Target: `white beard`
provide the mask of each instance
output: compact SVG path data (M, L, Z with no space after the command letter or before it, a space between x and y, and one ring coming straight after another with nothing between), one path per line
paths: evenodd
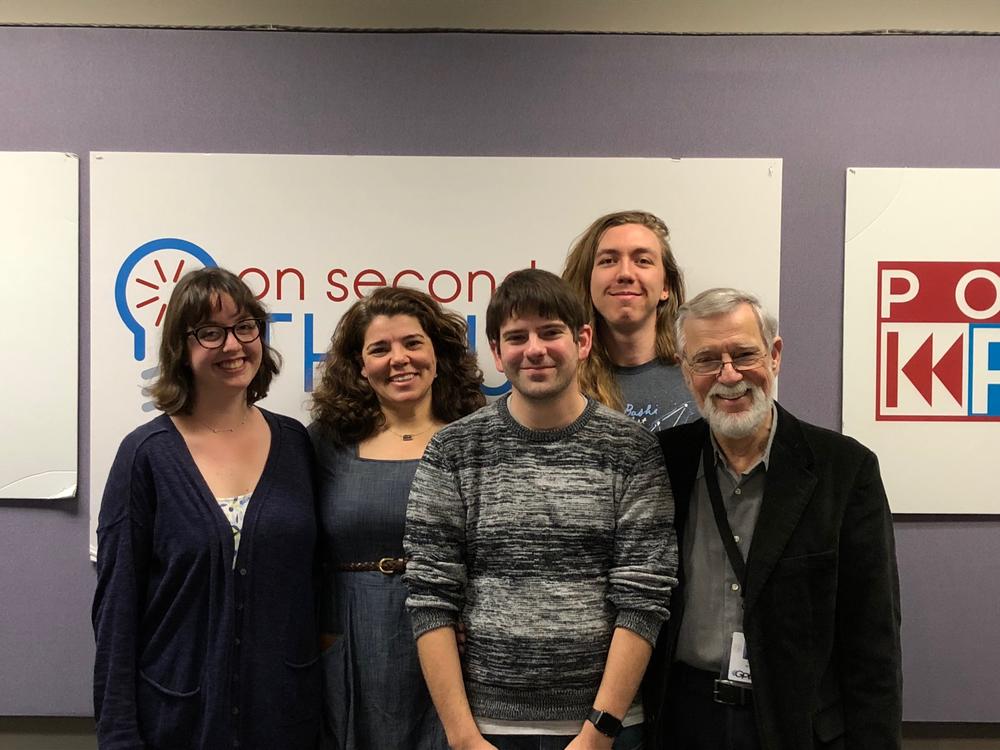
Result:
M742 439L754 434L766 420L772 409L773 398L758 385L744 381L731 387L718 383L712 386L699 410L710 426L714 433L732 439ZM750 409L739 413L728 413L717 408L713 396L738 397L748 391L752 394Z

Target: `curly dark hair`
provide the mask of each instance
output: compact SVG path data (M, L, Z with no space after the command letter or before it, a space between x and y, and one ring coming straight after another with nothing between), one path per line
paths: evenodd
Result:
M320 382L313 392L311 411L312 417L323 429L325 438L339 446L351 445L369 438L385 425L385 418L375 393L361 373L364 336L373 319L381 315L387 316L408 315L417 320L431 341L437 361L437 374L432 387L432 414L439 421L449 423L469 414L486 404L481 388L483 377L475 356L468 348L466 322L459 314L444 309L426 293L406 287L380 287L351 306L335 327L321 372Z
M195 398L194 377L189 365L188 351L189 331L209 318L220 309L222 295L229 295L237 309L248 317L267 320L266 310L240 278L224 268L207 267L185 274L173 290L165 314L159 351L159 375L151 390L151 395L157 408L169 415L191 413ZM246 390L247 403L252 404L266 396L272 379L280 371L281 357L261 336L262 354L260 367Z

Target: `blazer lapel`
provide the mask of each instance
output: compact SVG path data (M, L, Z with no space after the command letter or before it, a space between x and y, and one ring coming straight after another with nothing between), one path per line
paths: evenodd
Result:
M815 489L817 478L811 469L812 461L811 451L804 440L797 419L776 404L778 414L777 431L772 446L761 509L755 528L747 563L748 571L744 607L749 611L754 605L783 551Z

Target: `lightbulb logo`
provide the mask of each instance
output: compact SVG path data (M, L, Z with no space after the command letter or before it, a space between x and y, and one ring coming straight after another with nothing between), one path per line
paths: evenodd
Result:
M119 316L133 336L133 355L135 360L141 362L146 358L147 329L159 327L162 322L170 292L185 271L200 267L214 267L218 265L208 253L196 244L177 238L161 238L145 243L129 254L118 271L115 284L115 303Z
M133 357L138 362L145 360L147 349L147 330L160 327L172 289L184 272L201 267L214 267L218 264L205 250L191 242L176 238L161 238L145 243L130 253L120 268L115 281L115 302L119 316L133 336ZM159 375L158 364L139 372L143 383L141 392L145 400L140 409L147 413L155 410L155 404L149 400L151 385Z

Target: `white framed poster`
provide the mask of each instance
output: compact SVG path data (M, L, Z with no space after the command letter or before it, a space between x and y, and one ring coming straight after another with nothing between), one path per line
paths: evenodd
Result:
M0 411L4 416L4 447L0 454L0 498L23 499L49 499L75 496L77 480L78 392L78 260L79 252L78 208L79 158L67 153L0 152L0 318L0 349L5 355L3 387L0 391Z
M777 310L780 250L781 161L776 159L627 159L311 156L97 153L91 155L91 318L92 342L91 437L91 554L104 481L121 437L154 414L142 391L156 376L157 327L175 279L192 267L216 263L240 274L271 311L270 339L286 362L263 405L308 421L307 406L315 370L339 316L364 293L377 285L394 284L420 288L469 318L471 344L479 352L488 392L494 396L510 387L492 364L484 339L484 311L493 288L508 272L533 265L559 272L570 243L600 214L639 207L663 217L671 230L673 247L686 275L689 293L723 283L751 288Z
M994 472L1000 433L1000 170L940 169L855 169L848 170L845 246L843 430L877 451L892 510L897 513L1000 513Z

